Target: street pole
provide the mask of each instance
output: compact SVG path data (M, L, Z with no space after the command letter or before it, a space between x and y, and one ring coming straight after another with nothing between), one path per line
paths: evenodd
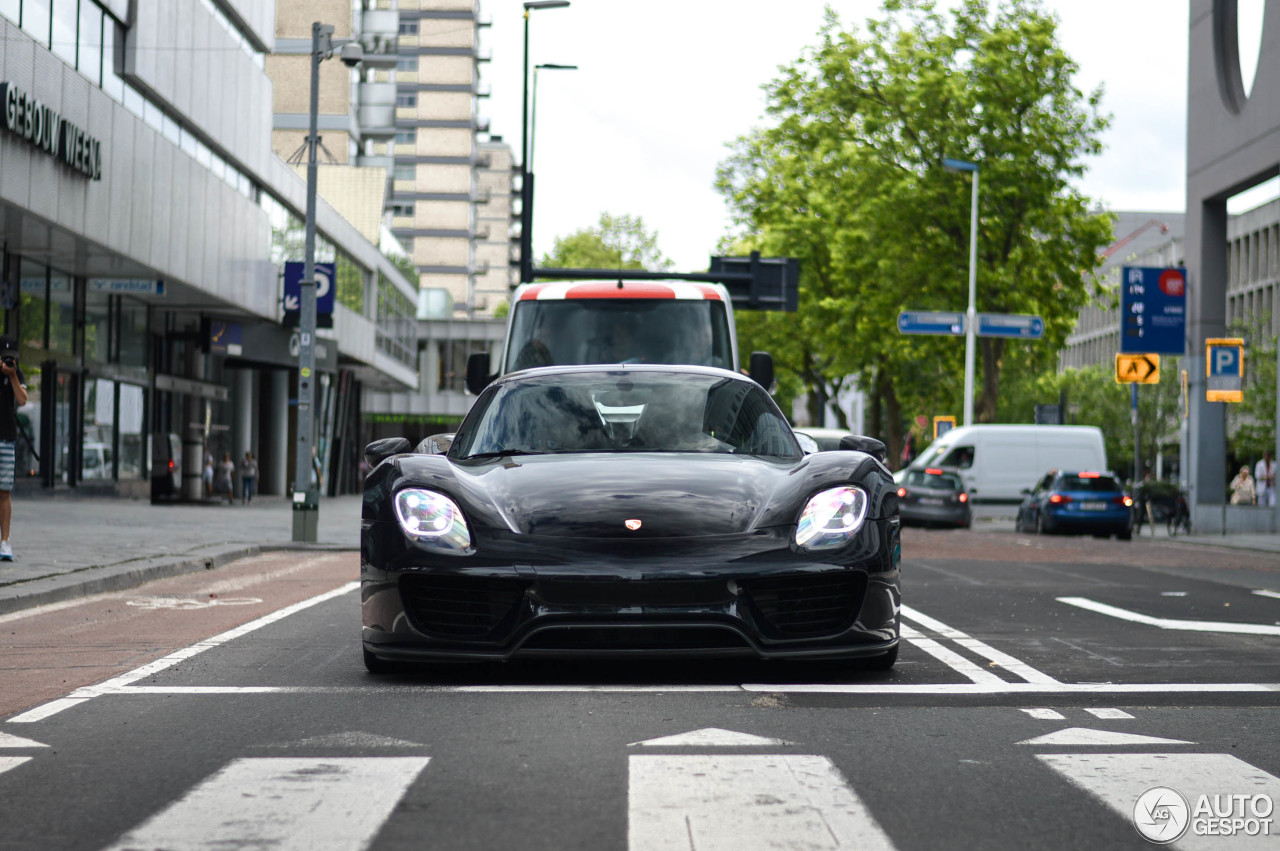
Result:
M319 66L327 51L327 44L334 30L332 26L313 22L312 33L307 179L306 201L304 274L301 283L299 334L299 370L298 379L292 537L293 542L315 543L317 539L319 504L319 482L311 483L314 446L313 425L316 313L315 260L317 186L318 170L317 152L318 144Z
M522 98L522 139L520 172L521 180L521 234L520 283L526 283L532 280L533 259L532 254L532 235L534 178L529 161L530 148L529 45L529 24L531 12L536 9L562 8L570 5L569 0L525 0L524 7Z
M965 427L973 424L976 347L976 291L979 173L976 164L972 171L972 199L971 203L969 280L968 301L966 316L965 382L963 414Z

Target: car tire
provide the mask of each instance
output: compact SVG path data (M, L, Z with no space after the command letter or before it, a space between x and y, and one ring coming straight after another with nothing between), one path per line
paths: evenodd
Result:
M1035 528L1036 534L1041 535L1047 534L1049 530L1045 523L1043 514L1038 514L1036 518Z
M1132 538L1132 529L1128 529L1116 534L1117 539L1123 541L1130 541Z
M367 648L362 648L364 666L369 674L380 675L391 674L396 673L402 670L402 666L398 663L383 659L370 652Z

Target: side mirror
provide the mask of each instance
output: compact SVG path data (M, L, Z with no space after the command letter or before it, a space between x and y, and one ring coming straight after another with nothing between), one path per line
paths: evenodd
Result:
M767 391L771 391L774 384L774 365L770 353L757 351L751 353L749 364L749 376Z
M490 384L494 377L490 372L490 355L486 352L479 352L470 355L467 362L466 373L466 387L468 391L477 396Z
M420 454L436 454L438 455L447 453L455 437L455 433L442 433L425 438L418 445L414 451Z
M849 434L841 438L839 446L841 450L851 450L865 453L874 457L882 463L887 463L887 447L883 442L877 439L860 435Z
M1019 492L1023 495L1026 496L1032 495L1033 491L1029 488L1024 488Z
M382 462L393 455L408 453L411 449L411 443L404 437L393 437L375 441L367 445L365 451L365 460L371 470Z

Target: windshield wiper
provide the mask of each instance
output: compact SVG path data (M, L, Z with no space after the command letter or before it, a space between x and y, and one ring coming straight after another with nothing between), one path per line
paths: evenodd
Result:
M507 449L471 454L464 457L464 460L476 459L497 458L516 456L545 454L546 453L520 449L511 448Z

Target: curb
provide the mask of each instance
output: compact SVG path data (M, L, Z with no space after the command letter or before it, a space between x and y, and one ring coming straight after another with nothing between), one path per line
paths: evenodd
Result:
M296 545L239 545L208 548L204 554L145 560L141 565L134 561L112 565L92 566L66 574L43 577L0 589L0 615L87 596L131 589L155 580L207 570L212 570L238 560L265 552L293 551L306 552L358 552L358 546L300 544ZM15 593L3 595L9 588Z

